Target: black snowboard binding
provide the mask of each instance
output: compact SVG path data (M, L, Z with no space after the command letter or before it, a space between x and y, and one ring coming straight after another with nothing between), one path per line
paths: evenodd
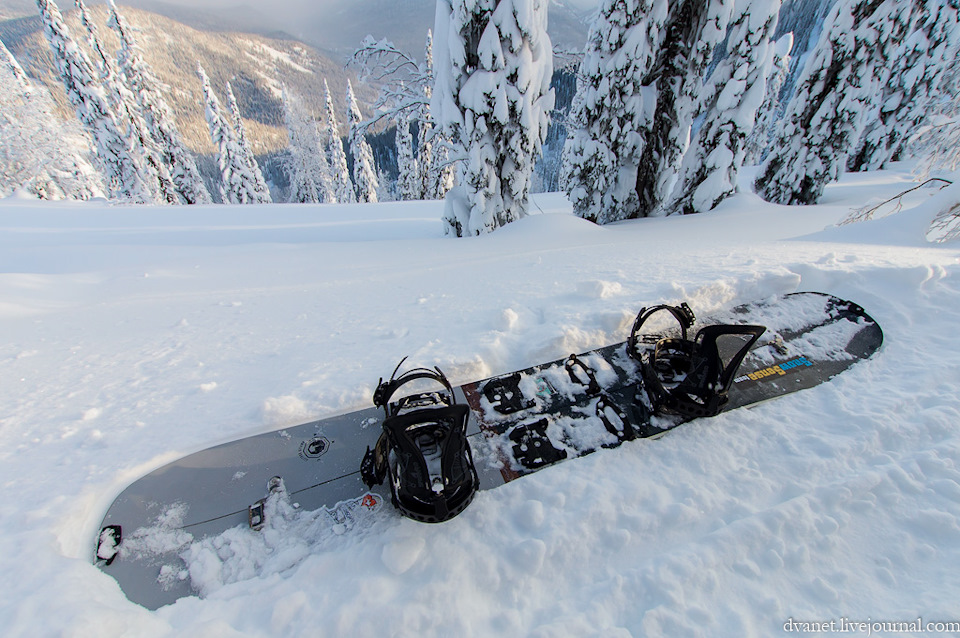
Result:
M655 414L675 414L687 418L713 416L719 413L728 400L728 394L737 370L750 349L767 328L757 325L713 325L703 327L691 341L686 334L696 319L687 303L678 306L661 305L642 309L635 320L628 342L628 354L639 362L646 393ZM679 339L641 334L642 327L650 317L660 311L668 311L679 322L681 333Z
M383 431L374 449L368 448L361 465L361 478L368 487L381 484L389 472L393 503L403 515L421 522L437 523L449 520L464 510L472 500L480 484L465 433L470 410L467 405L455 403L453 388L439 369L416 368L397 376L402 360L388 382L381 379L374 395L375 406L384 408ZM422 379L435 382L441 386L442 390L412 394L392 402L393 395L407 383Z

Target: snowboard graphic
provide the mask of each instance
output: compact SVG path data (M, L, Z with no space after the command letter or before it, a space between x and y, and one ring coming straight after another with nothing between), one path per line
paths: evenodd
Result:
M749 406L821 384L880 349L882 329L857 304L820 293L799 293L743 305L687 326L682 321L694 318L687 307L668 307L656 317L641 314L628 341L450 389L455 403L470 406L464 430L480 489L491 489L553 464L637 439L657 437L694 418ZM129 599L152 610L194 594L182 549L191 542L214 536L236 527L258 530L286 504L294 503L299 512L313 512L346 530L380 507L391 509L391 480L368 488L359 471L368 449L375 449L382 433L383 411L373 407L231 442L192 454L158 469L136 481L119 495L104 516L94 558L98 567L115 578ZM665 388L690 383L673 368L683 346L674 313L684 332L722 323L706 339L715 338L718 360L731 375L723 381L730 387L718 402Z

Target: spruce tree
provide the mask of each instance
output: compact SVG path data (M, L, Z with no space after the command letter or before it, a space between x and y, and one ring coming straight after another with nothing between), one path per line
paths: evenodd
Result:
M819 200L827 184L837 179L843 171L882 89L877 79L878 65L889 63L890 29L896 14L905 7L894 0L840 0L831 11L815 50L811 53L795 94L788 107L783 126L755 182L755 190L767 201L782 204L813 204Z
M226 84L226 90L236 142L240 150L240 157L250 176L252 184L252 190L250 194L250 203L268 203L272 201L269 189L266 183L249 142L237 101L229 80Z
M132 144L122 131L106 93L100 84L100 75L85 53L77 46L56 4L51 0L37 0L46 36L52 48L54 63L65 89L67 96L79 119L93 138L97 164L111 197L134 203L153 203L155 199L139 155L134 153Z
M409 121L399 121L396 127L396 149L398 169L397 192L397 198L404 201L420 199L421 195L420 188L422 183L419 178L419 170L417 160L414 155L413 142Z
M732 0L604 0L590 33L571 114L572 131L565 146L561 172L561 185L570 197L577 215L601 223L661 213L679 173L704 79L714 49L724 38L733 4Z
M704 89L700 108L706 115L694 143L684 156L679 182L664 209L668 214L689 214L709 211L736 191L738 174L745 157L747 139L753 127L756 115L763 102L772 59L772 37L776 27L780 0L743 1L729 28L727 36L727 55L717 66Z
M161 159L168 169L177 193L185 204L206 204L212 201L196 165L195 159L184 143L173 115L161 91L161 83L144 60L142 53L134 38L133 31L118 11L113 0L109 0L110 13L109 26L116 31L120 39L121 47L118 53L119 64L141 111L150 135L157 145Z
M232 204L265 203L258 190L257 181L251 170L249 160L240 143L237 133L231 123L226 118L208 77L202 66L198 63L197 72L201 80L205 101L205 115L213 144L217 150L217 161L220 174L219 188L222 202Z
M109 99L118 123L124 129L131 145L130 152L141 166L146 181L150 184L156 200L166 204L181 204L170 175L168 166L162 157L157 144L146 124L143 114L132 91L128 88L118 68L105 53L97 28L83 0L75 0L75 4L80 11L82 24L87 30L89 47L95 53L94 62L100 73L100 79Z
M955 171L960 165L960 65L949 66L941 82L939 96L932 104L916 132L908 141L907 149L912 156L920 158L915 172L924 180L934 171ZM960 42L954 50L960 58Z
M436 82L431 111L455 148L460 160L459 183L447 196L444 220L447 234L459 236L484 234L527 214L529 190L535 161L541 150L554 100L550 84L552 72L552 48L547 31L547 2L543 0L440 0L437 4L437 14L434 33Z
M423 105L418 114L418 132L417 155L419 199L433 199L436 188L437 176L433 175L434 163L433 142L434 130L433 121L430 111L430 104L433 89L432 84L428 83L423 86L424 98ZM432 31L428 31L425 44L425 50L423 66L423 74L431 78L433 77L433 44Z
M295 203L321 203L331 200L331 196L325 155L317 133L317 128L299 98L284 88L282 95L285 121L287 127L289 139L287 166L290 184L290 194L289 201Z
M342 139L339 133L339 127L334 110L333 101L326 80L324 80L324 96L325 100L323 136L327 150L327 157L334 200L338 203L352 203L356 201L353 185L351 181Z
M902 11L895 15L896 21L893 26L895 48L888 53L888 59L877 66L883 87L881 97L848 164L850 170L878 170L891 160L899 159L907 141L941 95L945 77L957 61L957 47L960 42L960 27L958 23L958 4L953 0L915 0L912 12Z
M349 134L348 139L353 160L353 180L356 185L358 202L374 203L378 201L377 190L379 186L379 180L372 150L364 135L362 125L363 119L351 84L348 79L347 96L347 105L349 121Z
M656 59L641 83L654 92L656 106L649 124L641 128L642 148L639 160L636 184L637 198L637 216L648 216L662 210L662 206L671 193L686 150L699 94L715 47L723 40L733 5L732 0L677 0L671 4L661 32L663 36L662 45L656 52Z
M641 132L652 124L654 104L652 89L643 85L643 78L648 76L663 39L663 28L668 9L667 0L604 0L590 31L584 55L579 68L576 92L571 110L568 138L564 146L561 173L561 186L567 193L578 216L602 224L637 216L638 206L636 187L638 168L644 138Z

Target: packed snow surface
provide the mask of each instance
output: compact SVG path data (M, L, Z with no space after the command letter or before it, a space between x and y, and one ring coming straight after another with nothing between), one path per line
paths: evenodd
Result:
M746 192L709 214L596 226L572 216L562 195L539 195L532 216L479 239L443 239L441 202L304 206L122 207L99 202L50 204L14 197L0 201L0 474L4 497L0 522L0 622L4 636L777 636L793 621L960 621L960 245L926 243L929 191L910 194L903 213L836 228L851 208L890 196L910 186L909 166L849 176L828 188L822 205L802 208L768 205ZM217 443L367 406L377 381L407 355L413 365L438 365L458 384L625 339L636 312L644 305L685 301L701 316L744 302L805 289L857 300L885 329L882 351L825 385L752 408L688 424L656 441L633 442L553 467L479 496L463 514L444 525L424 525L392 515L388 504L348 530L319 514L290 510L258 540L240 529L226 548L191 547L207 572L203 594L151 612L128 601L113 579L93 565L101 519L112 500L132 481L169 461Z

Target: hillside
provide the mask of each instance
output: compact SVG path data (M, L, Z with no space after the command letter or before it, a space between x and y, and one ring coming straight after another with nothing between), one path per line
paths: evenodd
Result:
M197 61L201 62L220 93L226 81L231 81L257 154L269 153L286 147L287 141L280 98L281 86L285 85L298 94L316 99L311 104L318 114L324 78L329 84L342 125L345 121L346 79L356 79L354 72L310 46L291 39L278 39L256 34L200 30L151 12L121 6L121 11L138 31L137 38L147 61L161 80L170 87L167 96L187 143L196 153L207 154L213 151L203 114L201 84L195 72ZM0 22L0 37L32 77L43 80L66 113L68 108L61 83L54 73L51 54L38 17L29 16ZM115 50L118 44L113 32L106 27L105 5L90 6L108 50ZM78 11L72 10L65 14L75 38L85 46L85 31L79 22ZM358 99L369 102L375 93L369 86L357 85Z

